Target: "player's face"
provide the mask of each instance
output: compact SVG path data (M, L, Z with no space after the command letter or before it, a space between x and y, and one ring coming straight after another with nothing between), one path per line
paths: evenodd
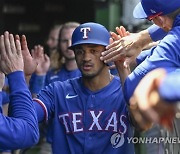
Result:
M152 19L155 25L156 24L157 25L165 31L167 32L171 30L172 29L173 21L171 20L169 20L169 18L165 16L158 16Z
M74 30L74 28L65 28L62 30L62 34L60 40L60 44L59 42L61 52L65 58L66 59L68 60L75 59L75 56L73 50L68 49L69 46L71 46L71 40L72 34Z
M52 30L51 30L48 37L47 44L50 50L53 50L57 48L58 42L58 34L59 30L58 29L54 29Z
M78 67L80 70L83 76L83 77L88 78L92 78L100 74L102 71L106 66L100 59L101 53L101 52L105 50L105 47L100 45L87 44L85 45L81 45L77 47L75 47L75 54L76 60Z

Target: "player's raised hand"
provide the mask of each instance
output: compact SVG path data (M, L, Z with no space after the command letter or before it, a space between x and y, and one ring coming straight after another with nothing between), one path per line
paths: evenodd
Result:
M117 70L118 70L118 73L121 79L121 83L123 87L125 80L130 73L131 73L129 63L127 58L126 57L122 57L122 58L115 61L114 62L115 65ZM114 43L113 42L118 40L119 38L120 37L124 35L127 35L125 34L126 32L124 28L121 32L121 36L120 35L116 36L118 35L113 35L110 39L110 45Z
M161 69L156 69L147 74L140 82L135 90L133 95L130 100L130 108L134 118L137 123L139 124L140 128L147 130L152 124L153 123L158 123L169 129L173 128L172 127L172 121L174 117L175 113L175 106L172 104L170 104L161 99L158 92L158 88L161 82L166 75L166 74L165 70Z
M20 35L16 35L16 40L19 40L21 43L22 48L22 52L24 63L24 71L26 76L27 74L27 76L32 74L35 70L37 66L37 63L36 59L33 59L29 51L27 43L26 36L24 35L22 35L21 40L19 36Z
M119 26L121 27L116 27L116 30L119 35L118 35L113 32L112 31L111 35L114 40L115 37L115 41L111 44L106 47L106 52L105 50L102 54L102 59L106 62L108 63L109 62L120 60L124 58L128 58L128 62L130 63L135 61L134 60L141 51L143 47L141 45L139 42L139 33L135 34L131 34L127 31L126 30L123 26Z
M49 69L50 65L50 60L47 54L44 54L44 50L42 46L38 45L34 47L35 48L31 50L31 52L33 59L35 59L38 64L38 65L35 71L37 75L45 75Z
M113 43L112 43L106 47L107 50L103 52L102 53L102 59L106 61L104 62L110 62L118 60L120 60L124 57L120 56L122 57L119 56L120 52L119 51L121 47L122 49L121 45L121 41L122 43L121 39L126 36L130 34L128 33L127 33L125 28L122 26L118 27L116 27L116 31L119 33L117 34L114 32L110 32L111 36L112 39L114 40Z
M20 40L15 40L13 35L6 31L7 32L3 33L5 34L0 36L0 68L3 73L8 74L12 72L19 71L23 71L24 66L22 54L21 49L21 45L19 41Z

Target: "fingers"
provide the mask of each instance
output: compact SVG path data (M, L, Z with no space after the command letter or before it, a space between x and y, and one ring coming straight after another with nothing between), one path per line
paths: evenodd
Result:
M44 58L44 50L42 46L40 45L38 45L34 47L34 58Z
M6 51L4 41L4 35L1 35L0 40L0 48L1 54L0 52L1 56L1 62L2 60L2 59L6 59L7 55L6 56Z
M109 44L112 44L114 41L111 37L109 40Z
M45 58L46 63L47 61L50 62L50 59L48 55L46 53L44 56Z
M35 58L35 53L34 49L31 49L31 52L32 58Z
M26 37L25 35L22 35L21 40L22 50L27 50L28 49Z
M22 54L21 45L19 40L17 40L15 41L17 52L18 55L22 56Z
M19 40L20 42L20 38L19 35L15 35L15 40Z
M10 44L10 37L9 39L10 35L9 37L9 32L6 31L4 34L4 43L6 51L6 54L11 55L12 53L11 47Z
M23 70L23 66L22 62L23 62L22 58L21 49L21 45L18 39L15 42L14 37L14 36L7 31L3 34L5 35L1 35L0 40L0 54L1 62L0 60L1 70L6 74L8 74L15 71L19 70Z
M122 26L118 27L116 27L116 30L118 34L119 34L121 38L127 36L126 29Z
M26 57L30 57L31 56L28 48L26 37L27 36L23 35L21 36L21 41L22 53L24 60L25 58ZM19 40L20 42L20 39L18 39Z
M14 38L15 37L11 34L10 33L9 38L10 42L11 46L10 45L12 53L15 53L16 49Z
M115 61L120 60L121 60L125 57L124 53L122 49L124 49L120 46L114 46L116 47L112 47L112 48L101 53L102 56L99 58L102 60L106 63Z
M113 40L119 40L121 37L115 33L114 32L110 32L110 34Z
M120 45L119 41L113 41L115 42L110 42L112 43L108 46L107 47L105 51L101 53L103 57L104 56L105 56L112 52L117 50L120 46ZM109 47L110 47L110 48L109 49Z

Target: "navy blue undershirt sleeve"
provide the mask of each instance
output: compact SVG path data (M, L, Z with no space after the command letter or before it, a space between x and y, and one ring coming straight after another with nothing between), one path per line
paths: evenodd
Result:
M167 33L168 32L166 32L162 29L156 25L155 24L151 26L148 28L149 35L150 33L151 38L153 41L157 41L163 39L165 35L166 37Z

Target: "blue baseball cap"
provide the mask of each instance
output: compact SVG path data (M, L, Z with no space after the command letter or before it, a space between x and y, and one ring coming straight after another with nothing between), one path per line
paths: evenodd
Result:
M87 44L93 44L106 46L109 45L110 34L108 30L102 25L97 23L91 22L86 23L82 24L75 29L72 35L72 45L68 48L73 49L76 45Z
M176 10L180 8L180 0L140 0L142 1L138 3L134 9L133 14L134 17L136 18L145 19L143 18L148 18L152 16L159 15L165 15L175 11Z

